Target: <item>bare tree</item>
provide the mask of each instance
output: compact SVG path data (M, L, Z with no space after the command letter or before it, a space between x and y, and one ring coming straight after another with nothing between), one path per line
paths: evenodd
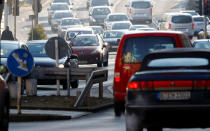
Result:
M2 16L4 8L4 0L0 0L0 37L1 35L1 24Z

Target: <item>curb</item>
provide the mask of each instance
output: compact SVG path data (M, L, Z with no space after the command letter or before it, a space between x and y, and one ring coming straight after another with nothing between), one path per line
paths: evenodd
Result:
M19 115L15 114L10 114L9 119L10 122L26 122L41 121L47 121L52 120L50 121L57 120L69 120L73 118L70 116L64 116L54 115L38 114L23 114Z
M68 111L85 111L90 113L85 113L77 116L75 117L63 115L45 114L20 114L22 115L14 114L10 114L9 119L10 122L26 122L43 121L48 121L63 120L67 120L80 118L91 115L92 113L90 112L97 112L113 107L113 102L109 102L111 103L108 103L91 107L85 107L75 108L69 109L71 108L66 109L56 108L48 108L30 107L22 107L22 109L26 109L41 110L47 110Z

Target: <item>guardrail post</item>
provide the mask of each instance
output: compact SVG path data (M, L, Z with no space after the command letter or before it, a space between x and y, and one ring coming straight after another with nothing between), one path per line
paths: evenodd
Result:
M99 82L99 99L102 99L103 97L103 82Z

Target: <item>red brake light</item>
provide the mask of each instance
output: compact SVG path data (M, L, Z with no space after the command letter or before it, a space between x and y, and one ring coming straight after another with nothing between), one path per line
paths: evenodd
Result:
M115 72L114 77L114 82L120 82L120 73L119 72Z
M138 82L132 82L128 84L128 88L133 89L137 89L139 86Z
M130 14L132 11L130 7L129 12Z
M171 29L171 25L170 23L168 28Z
M143 88L152 88L153 86L153 82L151 81L144 81L140 82L140 87Z
M194 32L194 28L195 24L193 22L192 27Z
M150 13L152 13L152 9L150 9Z

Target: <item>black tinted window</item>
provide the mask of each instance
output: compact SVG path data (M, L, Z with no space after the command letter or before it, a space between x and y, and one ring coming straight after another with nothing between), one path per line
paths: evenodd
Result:
M123 52L123 63L138 63L142 61L145 55L146 55L151 52L155 50L161 49L165 49L174 48L175 46L175 41L173 37L141 37L137 38L138 37L134 38L129 38L125 40L125 42Z
M108 15L110 12L111 11L107 8L96 8L94 9L92 14L95 15Z
M109 21L127 21L128 19L128 17L124 15L112 15L109 17Z
M176 16L172 17L172 22L175 23L191 23L192 21L192 17L188 16Z
M43 43L29 43L28 46L29 50L33 57L48 57L45 51L45 44Z
M150 8L150 3L149 2L137 1L136 2L132 2L132 7L135 8Z
M68 5L64 4L59 4L57 5L53 5L51 6L51 10L68 10L68 8L69 10Z

